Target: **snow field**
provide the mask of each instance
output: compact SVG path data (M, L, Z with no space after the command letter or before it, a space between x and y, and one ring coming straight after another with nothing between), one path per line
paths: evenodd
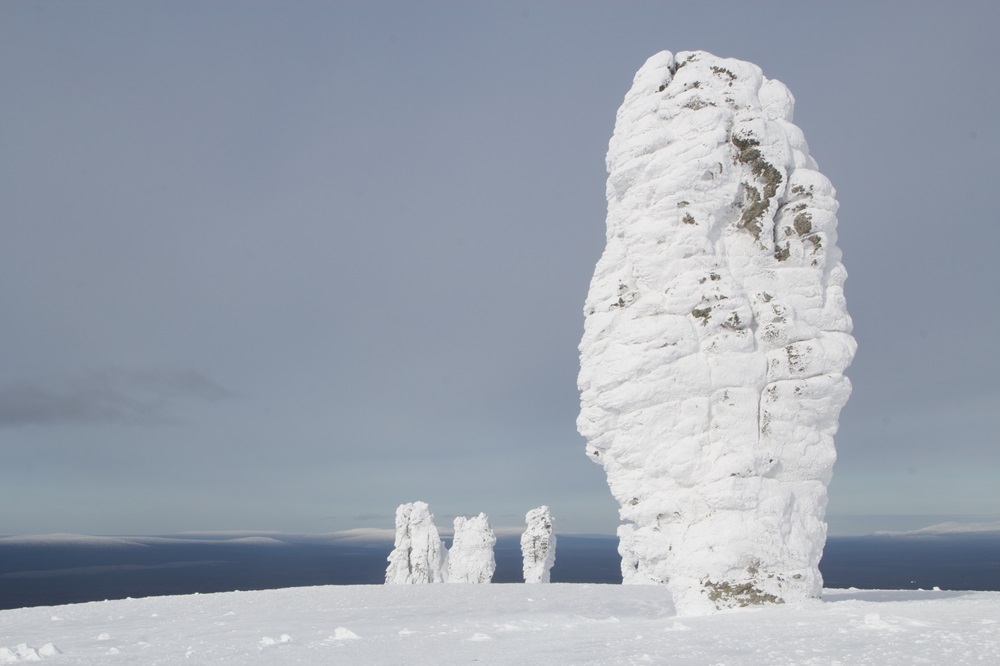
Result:
M664 586L559 584L547 585L500 585L334 586L139 599L0 611L0 663L39 661L54 664L368 664L444 664L477 662L491 664L851 664L1000 664L1000 592L827 590L823 600L724 612L708 616L678 618Z

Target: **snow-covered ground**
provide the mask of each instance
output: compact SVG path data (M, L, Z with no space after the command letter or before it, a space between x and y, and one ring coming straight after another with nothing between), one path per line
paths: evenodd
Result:
M663 586L576 585L509 585L337 586L152 598L0 611L0 663L39 661L55 664L452 664L476 662L488 664L769 664L1000 664L1000 592L826 590L824 600L727 612L711 616L676 618Z

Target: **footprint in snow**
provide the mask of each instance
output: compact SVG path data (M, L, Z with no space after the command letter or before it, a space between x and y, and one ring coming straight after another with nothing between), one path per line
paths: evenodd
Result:
M467 640L475 642L491 641L493 639L489 635L482 633L476 633Z
M0 663L11 663L21 661L29 661L27 662L41 661L42 656L48 656L59 653L52 644L47 644L38 650L30 646L26 643L21 643L15 646L13 650L5 647L0 648ZM50 652L50 650L55 650L55 652Z
M903 631L904 629L882 619L879 614L875 613L865 614L864 621L864 626L868 628L890 631Z
M36 649L25 643L20 643L12 651L6 648L0 648L0 664L18 661L40 661L44 657L49 657L61 654L61 652L53 643L47 643Z
M257 646L261 649L278 645L290 643L292 640L291 636L287 634L282 634L278 640L268 636L262 637Z

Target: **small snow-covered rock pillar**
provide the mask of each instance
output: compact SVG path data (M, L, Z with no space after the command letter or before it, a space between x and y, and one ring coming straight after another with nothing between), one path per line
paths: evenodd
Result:
M819 597L822 585L818 565L826 537L825 508L835 453L833 437L851 386L844 374L856 350L842 288L846 277L837 243L835 190L810 155L802 132L792 123L793 97L783 83L765 78L757 65L700 52L661 53L652 56L638 72L619 110L607 157L607 246L595 269L585 307L585 331L581 344L579 432L588 440L587 454L606 469L610 490L621 505L620 548L625 583L666 583L680 613L694 614L727 607Z
M448 583L491 583L496 567L494 552L496 537L485 514L481 513L475 518L456 517L454 521L454 537L448 560Z
M446 582L447 576L447 565L448 553L443 545L434 522L434 517L426 503L418 502L403 504L397 508L395 520L396 533L394 548L388 557L388 564L385 580L386 584L417 584Z
M555 561L556 537L554 530L554 524L549 507L544 505L528 512L526 516L527 530L522 534L520 542L523 558L523 575L525 583L550 583L550 571Z

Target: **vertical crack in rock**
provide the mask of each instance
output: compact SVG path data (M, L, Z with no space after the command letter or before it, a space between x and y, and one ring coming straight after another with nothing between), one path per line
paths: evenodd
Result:
M605 468L612 493L621 505L620 548L625 583L665 583L682 613L817 597L823 584L817 567L826 538L825 512L839 413L851 390L844 372L856 351L843 293L846 275L836 243L836 192L811 158L802 132L792 123L793 97L782 83L765 78L756 65L699 52L658 53L637 72L618 114L607 157L608 243L595 269L587 299L579 381L582 405L577 427L587 440L587 454Z

